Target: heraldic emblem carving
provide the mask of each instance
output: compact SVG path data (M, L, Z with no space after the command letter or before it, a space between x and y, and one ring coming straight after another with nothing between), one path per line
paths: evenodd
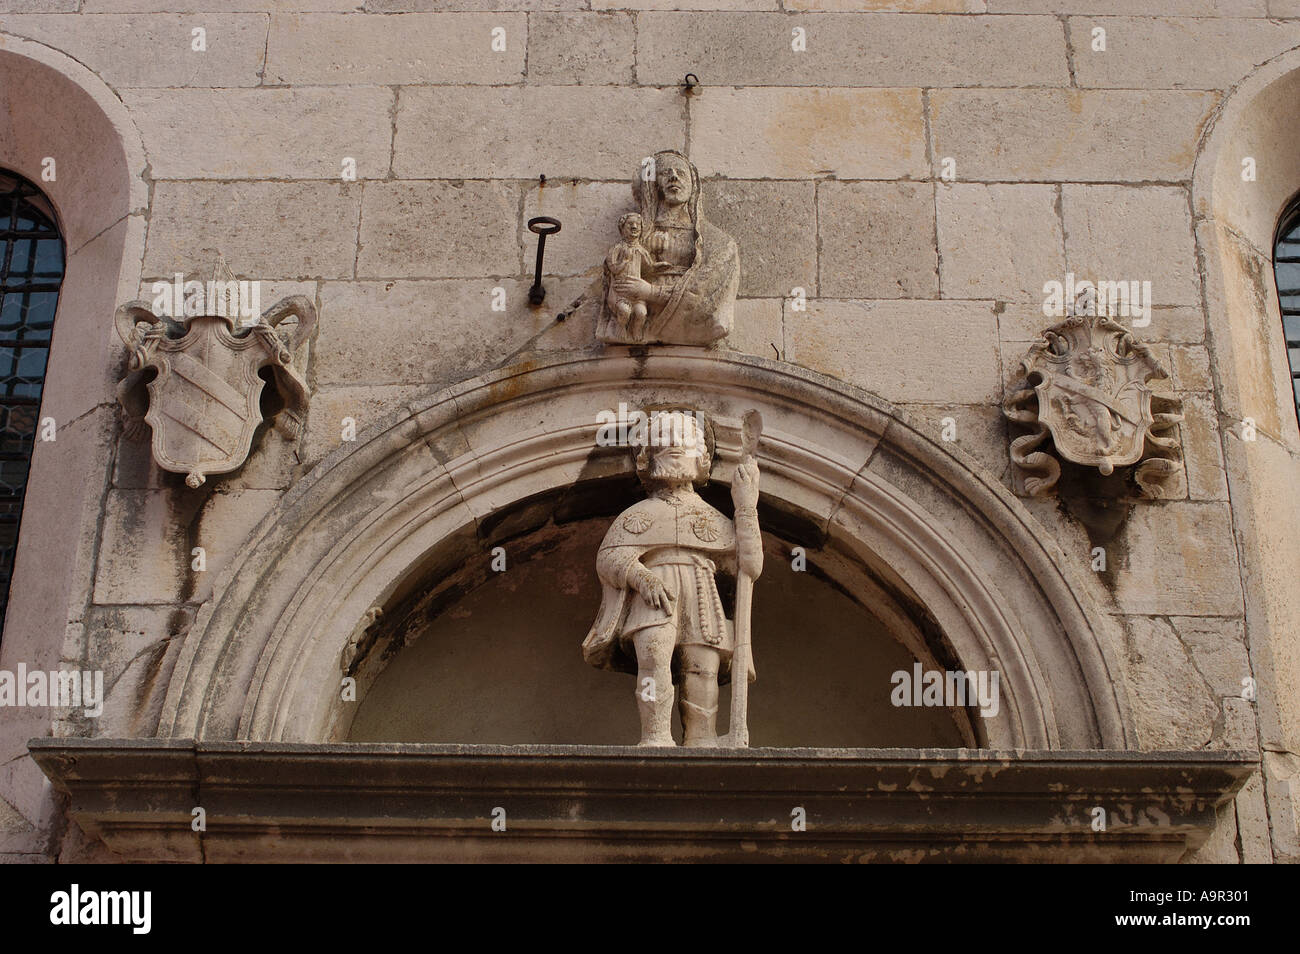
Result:
M599 613L582 646L585 661L599 668L636 673L635 697L641 720L641 746L675 746L671 725L674 700L679 704L686 746L747 747L747 689L754 676L749 640L753 582L761 574L763 555L757 512L759 473L755 455L762 421L755 410L745 415L742 446L731 489L735 515L734 522L703 500L694 488L709 480L714 451L710 429L699 412L664 410L650 417L648 433L630 439L636 451L636 471L649 496L624 511L607 531L597 554L597 574L603 589ZM716 730L720 684L732 681L729 736L719 737ZM737 577L734 619L727 618L714 575L719 572Z
M147 302L137 301L120 306L114 320L129 350L128 372L118 385L117 397L125 412L127 437L142 438L146 422L152 431L152 454L161 469L185 474L188 487L198 488L209 474L227 473L240 467L248 457L253 434L261 422L260 399L264 382L257 372L268 366L273 367L275 382L286 406L276 415L275 426L291 440L300 436L310 389L293 364L293 354L310 335L318 317L314 304L304 296L291 296L278 302L242 329L229 314L192 316L184 325L152 312ZM148 401L142 400L137 385L151 371L156 373L147 385ZM291 316L297 317L296 327L279 330L280 323Z
M665 150L643 160L631 185L640 210L623 215L618 223L622 240L611 247L604 264L603 291L597 338L603 342L621 344L655 343L713 345L732 331L740 271L736 240L711 223L702 212L699 173L692 162L676 150Z
M1047 451L1053 449L1060 458L1096 469L1107 477L1117 468L1135 465L1132 475L1142 497L1163 497L1162 483L1180 470L1181 451L1175 429L1182 417L1180 400L1153 393L1147 382L1169 377L1148 346L1135 340L1127 329L1106 315L1077 314L1047 329L1020 363L1029 387L1013 394L1004 402L1004 412L1010 420L1030 426L1033 432L1017 438L1011 444L1012 461L1025 473L1025 487L1030 496L1051 493L1061 474L1060 462Z

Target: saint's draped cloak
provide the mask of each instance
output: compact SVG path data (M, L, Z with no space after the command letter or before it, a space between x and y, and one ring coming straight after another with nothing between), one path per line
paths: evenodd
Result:
M601 603L596 620L583 643L583 658L593 666L608 670L635 673L637 669L634 649L622 639L630 601L644 598L628 584L629 574L645 556L667 549L687 550L713 560L723 572L734 573L736 545L734 528L730 520L702 500L677 508L662 500L649 498L625 510L608 530L598 550L597 573L602 589ZM701 515L708 515L707 528L702 538L695 528ZM725 683L729 678L722 673L719 680Z

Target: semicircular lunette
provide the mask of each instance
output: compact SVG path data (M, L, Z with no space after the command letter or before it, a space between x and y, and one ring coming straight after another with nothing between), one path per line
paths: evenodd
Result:
M1127 748L1135 744L1106 625L1057 549L1014 496L967 458L923 435L898 411L875 396L805 369L750 356L668 347L647 355L611 348L600 354L541 357L441 390L400 410L324 460L277 504L220 578L186 638L169 690L158 734L166 737L325 742L342 736L349 721L339 697L340 662L376 617L455 560L477 553L485 562L496 541L550 518L557 506L579 507L576 487L603 487L595 496L633 486L631 455L596 442L601 408L675 405L698 407L712 418L718 452L711 478L723 491L732 481L744 412L756 408L765 421L758 456L765 530L798 525L828 564L857 568L856 580L873 580L930 625L951 666L1000 672L1002 705L980 728L984 745L1046 749Z

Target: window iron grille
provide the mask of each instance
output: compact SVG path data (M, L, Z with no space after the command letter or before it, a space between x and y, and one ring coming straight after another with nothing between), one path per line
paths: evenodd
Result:
M40 426L40 404L59 292L65 269L64 244L51 206L37 187L18 175L0 169L0 624L2 628L8 601L31 458Z

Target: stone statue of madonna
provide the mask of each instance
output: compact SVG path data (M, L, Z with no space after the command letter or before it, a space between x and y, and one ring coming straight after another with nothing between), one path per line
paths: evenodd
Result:
M645 228L641 239L650 260L637 278L606 263L601 315L596 336L606 343L627 344L661 343L710 346L731 332L739 280L739 258L735 240L708 221L702 213L698 170L682 153L666 149L643 161L632 186ZM644 303L646 318L642 321L627 321L628 309L610 304L620 302Z

